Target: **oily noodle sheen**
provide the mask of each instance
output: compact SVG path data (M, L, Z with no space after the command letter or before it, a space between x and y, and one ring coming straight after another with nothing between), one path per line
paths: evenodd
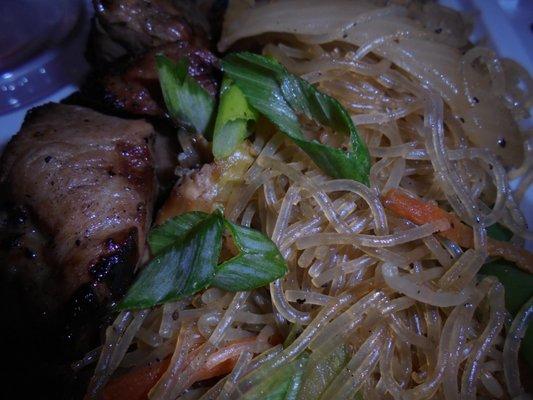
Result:
M520 130L519 120L527 117L532 104L530 76L519 66L467 41L469 26L457 12L419 1L307 1L230 2L219 47L221 51L253 45L335 98L346 107L373 156L369 187L354 181L326 177L299 148L263 123L251 143L256 159L225 206L226 218L261 229L278 245L290 268L287 276L264 289L234 294L211 288L196 296L149 310L122 312L108 330L105 344L75 365L79 368L99 358L89 394L96 395L115 373L163 359L170 360L168 367L149 392L149 399L261 397L254 391L255 371L265 378L304 353L309 355L307 370L320 367L335 350L348 349L348 362L333 373L303 384L298 399L351 399L358 391L364 399L507 398L523 394L517 365L520 337L533 313L531 304L521 311L512 325L507 325L503 286L494 278L476 276L488 255L486 227L498 222L514 232L514 243L531 238L518 205L533 176L530 133ZM418 226L385 209L381 197L392 189L425 202L437 201L473 229L473 247L467 250L435 233L449 228L449 221L437 220ZM207 377L203 371L226 361L228 375L211 386L192 384ZM346 139L309 125L307 133L337 147ZM514 192L509 189L509 180L521 177L521 183ZM280 345L292 329L292 340Z

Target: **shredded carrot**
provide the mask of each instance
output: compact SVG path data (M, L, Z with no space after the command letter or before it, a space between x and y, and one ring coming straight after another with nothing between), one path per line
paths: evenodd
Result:
M471 228L462 223L454 214L446 212L436 205L428 202L408 196L398 189L391 189L382 198L385 207L401 217L420 225L438 220L447 220L450 225L450 229L440 232L442 236L457 243L462 247L469 248L473 247L473 236Z
M146 400L148 393L151 388L159 379L168 367L170 360L170 356L162 361L151 363L147 365L137 367L118 377L110 381L104 388L102 396L102 400Z
M223 347L209 356L204 364L195 375L195 381L199 381L227 374L232 370L240 354L251 346L250 345L256 341L256 337L249 337L251 338L238 339ZM188 364L193 360L196 355L195 352L188 354L187 363Z
M423 224L444 219L449 222L450 228L439 233L443 237L455 242L463 248L474 248L473 232L471 228L460 221L460 219L453 213L449 213L442 209L436 204L408 196L400 190L396 189L391 189L381 198L385 207L399 216L417 224ZM489 239L487 247L488 254L492 256L502 257L517 264L519 267L528 272L533 273L533 255L523 248L507 242Z
M161 377L169 366L170 356L161 361L152 363L148 365L136 367L123 375L111 380L104 388L102 396L102 400L147 400L148 393ZM241 352L250 347L250 344L255 343L256 337L242 339L236 340L227 345L210 355L204 364L194 375L194 381L201 381L228 374L232 371ZM198 353L199 349L188 353L186 364L187 365L191 362Z

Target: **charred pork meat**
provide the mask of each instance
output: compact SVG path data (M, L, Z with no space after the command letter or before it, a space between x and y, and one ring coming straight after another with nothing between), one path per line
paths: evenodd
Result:
M122 113L160 118L165 117L166 113L157 76L155 54L163 54L176 61L186 57L189 64L188 71L211 95L215 96L218 88L219 77L217 57L211 52L209 25L205 13L199 10L193 1L149 0L95 0L96 26L92 35L92 58L95 71L82 90L90 98L105 105L107 109Z
M197 80L200 85L214 97L218 89L217 59L212 53L205 49L192 46L185 42L177 42L152 49L133 59L127 59L114 64L107 72L92 82L93 87L89 89L111 109L125 112L131 114L156 117L164 117L166 112L159 83L155 59L156 54L162 54L176 61L186 57L188 61L188 73Z
M176 61L187 58L189 72L212 96L216 96L220 79L217 57L212 53L211 32L205 10L199 11L194 1L150 0L94 0L95 22L89 51L93 72L74 102L125 117L140 116L149 118L158 129L143 121L112 117L75 105L50 104L31 110L20 131L7 146L0 160L0 298L7 325L17 328L2 331L2 342L11 344L7 356L13 367L5 382L33 381L34 385L17 385L7 389L6 395L15 398L71 399L83 397L85 383L73 374L69 364L100 343L100 338L112 315L108 306L119 299L127 291L136 270L146 254L146 236L151 223L158 187L171 187L175 180L178 149L175 127L180 121L169 121L161 94L155 60L155 54L163 54Z
M170 43L185 42L196 46L209 48L209 26L205 16L196 6L195 1L149 0L93 0L98 31L94 33L101 37L106 36L107 40L115 43L115 49L118 45L123 49L122 53L138 54L155 47ZM97 49L100 55L114 56L118 54Z
M35 386L18 387L12 392L21 398L34 392L39 394L38 398L78 398L71 392L84 387L75 383L68 363L98 345L101 328L106 325L107 306L122 296L130 285L135 269L145 253L146 234L151 224L156 186L153 146L154 131L151 125L141 120L126 120L104 115L82 107L48 103L29 112L19 133L13 137L5 150L0 163L0 177L2 208L0 212L0 273L2 313L12 330L2 332L3 340L11 346L6 356L15 367L11 371L13 382L30 379L40 383Z
M1 161L0 178L6 202L20 209L49 241L44 257L48 260L62 297L68 301L83 285L90 285L99 298L119 297L127 287L134 268L144 251L146 234L150 224L156 186L152 151L153 128L143 121L125 120L100 114L82 107L50 104L33 110L27 117L21 130L9 143Z

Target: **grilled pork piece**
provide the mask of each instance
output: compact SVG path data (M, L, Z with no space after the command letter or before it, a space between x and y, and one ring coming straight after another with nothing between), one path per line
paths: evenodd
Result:
M96 96L102 99L105 104L113 109L133 114L150 116L163 117L166 112L159 83L155 59L156 54L163 54L171 59L177 61L185 57L188 61L188 73L197 80L200 85L214 97L218 91L217 66L218 60L212 53L205 49L192 46L185 42L178 42L151 49L142 55L131 60L114 64L107 73L97 79L92 84L92 89Z
M179 1L163 0L93 0L97 21L100 27L109 38L126 49L128 53L137 54L161 45L181 41L204 47L209 47L209 30L207 21L200 11L196 8L195 2L184 0Z
M113 110L130 114L164 118L166 112L160 88L155 61L155 54L163 54L176 61L186 57L189 64L188 72L214 97L217 93L219 77L217 58L210 52L209 25L205 16L192 1L152 0L94 0L96 15L96 26L91 36L91 51L95 72L82 90L87 96Z
M150 225L156 185L152 155L153 128L143 121L124 120L104 115L81 107L56 104L49 104L33 110L28 115L21 130L9 143L1 159L0 178L4 200L24 211L25 218L32 220L19 234L18 242L28 241L28 232L37 231L41 237L46 237L46 246L35 258L42 265L45 260L50 269L41 274L35 285L45 287L46 275L52 280L61 304L74 296L74 304L92 296L100 300L117 297L123 294L129 285L135 267L144 252L145 238ZM34 272L15 266L1 265L27 275Z
M83 107L55 104L49 104L33 110L28 114L21 130L6 147L0 162L0 308L6 326L11 327L0 332L1 342L8 344L5 359L10 366L4 386L7 398L74 399L83 397L85 370L75 377L69 364L97 345L100 334L109 322L107 304L121 296L127 289L145 249L145 238L151 222L156 185L153 155L153 128L144 121L126 120L104 115Z

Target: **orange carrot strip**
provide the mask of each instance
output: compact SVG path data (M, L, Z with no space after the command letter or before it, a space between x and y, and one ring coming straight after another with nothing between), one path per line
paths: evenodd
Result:
M457 243L462 247L469 248L473 247L473 234L471 228L462 223L454 214L446 212L436 205L409 196L397 189L391 189L382 198L384 206L398 215L419 225L435 221L444 219L448 221L450 225L450 229L440 232L442 236Z
M170 356L161 361L151 363L147 365L134 368L126 373L108 382L103 391L102 396L102 400L146 400L148 393L151 388L159 379L168 367L170 360Z
M199 381L208 379L219 376L225 375L231 372L241 353L250 347L250 345L256 341L255 337L236 340L225 346L209 356L203 366L195 375L195 381ZM190 362L195 357L191 357Z
M152 363L148 365L136 367L124 374L111 380L104 388L102 396L102 400L147 400L148 393L161 377L168 367L170 360L170 356L161 361ZM225 375L232 371L240 353L250 346L256 339L256 337L242 339L236 340L212 354L208 358L201 368L194 375L194 380L199 381ZM188 365L198 353L198 349L189 353L187 357L186 365Z
M445 219L449 222L451 228L439 233L442 236L457 243L464 248L474 248L473 232L470 227L462 223L455 214L446 212L435 204L411 197L397 189L391 189L381 198L385 207L399 216L417 224L424 224L438 220ZM495 240L489 238L487 248L488 254L492 256L496 256L504 258L517 264L519 267L528 272L533 273L533 255L524 249L511 243Z

